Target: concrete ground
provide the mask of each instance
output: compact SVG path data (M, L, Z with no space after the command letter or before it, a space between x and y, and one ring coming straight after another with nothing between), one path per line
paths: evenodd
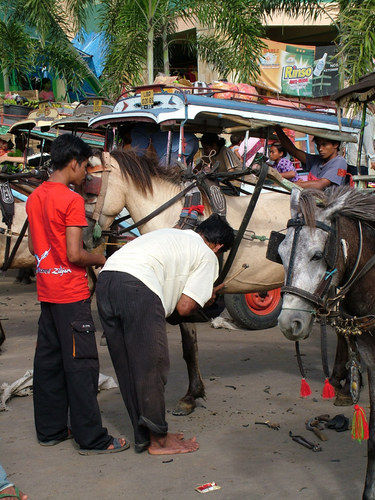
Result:
M175 417L170 413L176 401L186 391L187 377L182 355L178 327L168 327L169 335L171 366L166 393L167 417L171 431L183 431L187 437L196 435L201 447L198 452L184 455L159 457L134 453L133 448L115 455L80 456L70 440L54 447L42 447L37 443L34 430L32 397L15 397L9 401L9 411L0 412L0 461L10 477L32 500L67 499L188 500L197 498L195 487L214 480L222 488L208 494L217 500L288 499L360 499L365 475L367 445L351 441L350 432L325 431L329 441L321 443L322 451L315 453L293 441L289 436L289 431L317 442L315 435L304 428L308 418L327 413L332 417L342 412L351 419L352 407L336 407L320 397L324 379L320 361L319 332L316 328L313 336L301 345L305 367L313 394L307 399L299 398L300 377L294 353L294 345L285 339L277 328L264 331L216 330L203 323L199 328L199 347L201 371L206 386L207 400L199 402L199 407L189 417ZM15 272L10 272L0 277L0 315L7 337L0 355L0 383L12 383L32 367L39 308L34 285L14 284ZM132 429L118 388L101 392L98 396L104 424L114 436L126 436L133 442ZM106 347L98 347L102 374L115 376ZM280 424L280 430L274 430L254 422L267 420ZM329 343L331 363L334 352L335 339L332 333ZM368 410L368 396L365 388L360 403ZM95 304L94 315L99 330Z

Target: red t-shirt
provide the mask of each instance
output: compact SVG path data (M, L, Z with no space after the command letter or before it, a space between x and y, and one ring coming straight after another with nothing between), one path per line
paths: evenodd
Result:
M66 242L66 227L70 226L87 227L83 197L72 191L65 184L46 181L28 197L26 208L37 265L36 269L38 300L43 302L60 303L70 303L86 299L90 296L87 278L86 269L73 264L67 259Z

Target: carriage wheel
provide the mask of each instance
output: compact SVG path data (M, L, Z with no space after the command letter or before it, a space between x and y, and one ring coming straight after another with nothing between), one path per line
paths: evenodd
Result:
M248 329L257 330L271 328L275 326L282 307L282 300L280 292L280 288L266 292L242 294L229 294L225 295L225 304L230 314L236 323L240 326Z

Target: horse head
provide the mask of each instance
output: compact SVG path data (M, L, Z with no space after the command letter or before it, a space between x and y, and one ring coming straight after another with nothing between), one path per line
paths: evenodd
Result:
M303 191L293 190L291 198L291 218L288 222L288 230L284 240L279 247L279 252L285 271L285 281L282 312L279 317L279 327L289 340L297 341L308 337L311 331L317 311L324 310L330 289L338 284L343 269L338 269L337 262L338 242L335 224L335 218L345 205L345 201L349 194L348 190L332 189L328 194L320 191L308 190Z
M126 184L121 173L118 163L114 157L108 153L103 153L100 155L96 155L90 158L90 163L81 193L85 200L85 208L88 221L88 227L84 229L83 237L86 247L90 250L100 245L103 239L99 236L102 230L109 229L115 217L122 211L126 204ZM99 233L96 229L100 227Z

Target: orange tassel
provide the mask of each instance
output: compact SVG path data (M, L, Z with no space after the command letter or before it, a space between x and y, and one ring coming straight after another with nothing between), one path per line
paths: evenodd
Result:
M326 378L325 381L323 389L322 396L325 399L330 399L335 397L335 391L333 387L330 383L328 378Z
M311 390L309 385L306 381L305 378L302 378L301 381L300 393L300 397L306 397L310 395L311 395Z
M360 444L364 440L369 440L369 430L365 412L363 408L355 404L354 408L354 412L352 422L352 439L357 440Z

